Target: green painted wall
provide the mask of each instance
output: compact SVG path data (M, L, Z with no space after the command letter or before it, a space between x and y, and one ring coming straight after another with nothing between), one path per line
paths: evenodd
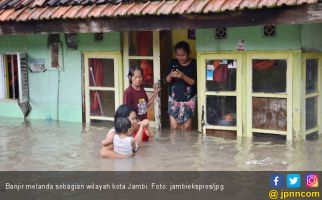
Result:
M322 24L304 24L306 25L301 25L301 40L302 48L303 50L316 51L322 51Z
M243 40L245 41L246 50L290 50L309 49L322 50L322 41L320 37L322 34L322 28L321 24L315 24L313 25L281 25L277 26L277 36L271 38L263 37L263 30L262 26L250 27L242 27L228 28L228 38L223 40L215 39L214 33L214 29L198 29L196 32L196 46L197 52L218 51L236 51L238 41ZM58 84L59 71L50 68L50 52L47 43L47 34L39 35L0 36L0 52L27 52L29 59L36 59L43 58L49 70L44 73L29 73L30 81L30 97L33 110L29 118L38 119L56 119ZM60 72L59 115L60 120L82 122L82 94L81 81L82 77L81 70L81 52L86 51L114 51L121 52L121 34L117 32L104 33L104 41L100 42L94 42L94 35L91 33L77 35L78 45L78 50L71 50L66 48L63 35L60 36L64 44L64 60L61 55L60 59L64 61L63 71ZM16 102L0 100L0 116L15 117L22 117L22 113L18 107Z
M94 42L94 34L77 34L78 46L77 50L66 49L65 40L62 34L60 38L63 43L64 56L60 55L60 60L64 60L63 70L59 73L57 70L50 68L50 61L51 63L50 52L47 43L48 35L31 35L9 36L0 36L0 52L26 52L29 59L45 59L45 63L48 70L43 73L29 73L30 95L30 99L33 110L30 115L30 119L56 119L57 113L58 78L60 73L59 102L59 120L81 122L82 120L82 89L81 82L82 78L81 69L81 53L84 51L121 51L120 33L116 32L104 33L104 40L101 42ZM13 117L23 117L22 113L19 108L16 102L10 101L4 101L0 100L0 116Z
M290 50L300 49L301 45L301 25L278 25L277 28L277 37L263 37L263 26L247 27L241 27L227 28L227 39L215 39L215 29L199 29L196 31L197 45L197 52L218 51L233 51L237 49L237 45L240 40L245 40L245 49L248 50Z

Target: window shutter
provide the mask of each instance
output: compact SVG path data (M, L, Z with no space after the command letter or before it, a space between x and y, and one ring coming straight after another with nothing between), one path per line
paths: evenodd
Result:
M17 57L18 59L18 66L19 86L19 99L18 104L22 111L25 117L27 117L29 114L31 110L31 106L29 102L29 85L28 72L27 59L27 55L24 53L18 53Z

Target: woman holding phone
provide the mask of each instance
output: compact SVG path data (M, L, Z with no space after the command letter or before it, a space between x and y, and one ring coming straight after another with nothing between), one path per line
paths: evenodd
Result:
M171 60L166 72L165 77L166 81L169 85L168 112L170 119L170 126L172 130L180 129L185 130L191 130L192 120L194 116L195 112L197 83L197 73L196 60L189 57L190 53L190 47L188 43L183 40L175 45L174 49L175 51L176 59Z

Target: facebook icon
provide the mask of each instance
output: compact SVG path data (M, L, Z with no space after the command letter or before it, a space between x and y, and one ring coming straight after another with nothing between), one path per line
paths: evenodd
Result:
M282 188L284 185L284 175L280 174L273 174L272 176L271 174L270 181L270 186L276 188Z

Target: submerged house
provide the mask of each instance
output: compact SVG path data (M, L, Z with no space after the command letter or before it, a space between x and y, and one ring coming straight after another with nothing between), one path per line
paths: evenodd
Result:
M144 86L148 94L152 94L152 84L160 81L163 89L153 108L149 110L148 116L155 126L164 126L167 120L167 91L162 80L168 62L174 56L172 48L175 43L182 40L188 41L192 49L191 56L197 59L198 67L198 114L195 119L199 131L208 134L251 137L255 134L276 134L286 136L288 140L305 138L311 135L320 135L322 131L322 2L317 0L189 0L147 1L97 0L0 0L0 117L16 117L23 118L25 114L31 119L46 119L81 122L89 124L104 121L112 121L115 110L122 102L123 92L128 85L127 73L129 66L138 65L144 69Z

